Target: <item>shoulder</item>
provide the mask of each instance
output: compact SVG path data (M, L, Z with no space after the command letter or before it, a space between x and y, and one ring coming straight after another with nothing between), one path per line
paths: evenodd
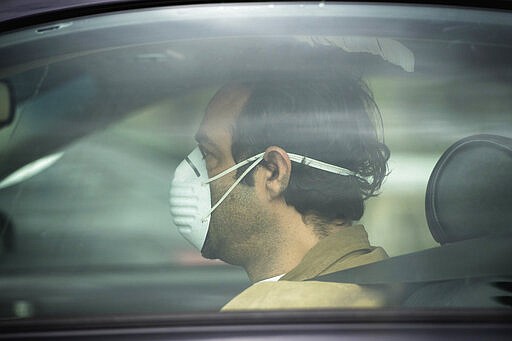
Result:
M386 291L381 288L369 287L365 287L355 284L312 281L301 282L291 281L280 281L276 282L267 282L255 284L245 290L223 307L221 311L240 310L260 310L293 309L318 309L341 308L373 308L385 306L386 300Z

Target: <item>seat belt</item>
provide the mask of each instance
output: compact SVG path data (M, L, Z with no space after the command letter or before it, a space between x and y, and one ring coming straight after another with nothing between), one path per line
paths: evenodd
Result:
M363 285L409 283L420 283L449 280L473 278L494 277L505 277L512 276L512 233L507 233L483 238L471 239L413 253L394 257L365 265L343 270L311 279L315 281L346 283L351 283Z

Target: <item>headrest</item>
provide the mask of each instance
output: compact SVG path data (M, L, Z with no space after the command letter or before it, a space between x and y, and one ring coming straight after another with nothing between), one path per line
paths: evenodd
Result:
M431 232L435 240L442 244L512 231L512 138L493 135L475 135L461 140L452 145L441 157L435 166L428 183L425 203L427 220Z

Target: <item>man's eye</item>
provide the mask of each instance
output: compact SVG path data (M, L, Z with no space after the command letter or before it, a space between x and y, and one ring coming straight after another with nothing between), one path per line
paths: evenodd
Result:
M211 155L211 153L205 149L204 148L200 148L201 154L202 152L203 160L207 158L207 157Z

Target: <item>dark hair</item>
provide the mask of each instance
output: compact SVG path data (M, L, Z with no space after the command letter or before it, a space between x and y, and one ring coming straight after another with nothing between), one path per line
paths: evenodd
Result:
M233 128L232 153L236 162L262 152L269 146L278 146L289 152L302 155L345 168L355 172L358 176L341 176L293 162L289 184L284 193L285 200L304 216L312 214L322 219L329 221L340 219L350 223L354 220L359 220L363 214L365 200L376 195L387 173L387 161L390 155L389 149L380 141L377 127L382 128L381 116L371 92L362 80L345 76L330 80L272 81L261 81L242 85L249 88L250 94ZM253 185L252 175L245 178L244 183Z

